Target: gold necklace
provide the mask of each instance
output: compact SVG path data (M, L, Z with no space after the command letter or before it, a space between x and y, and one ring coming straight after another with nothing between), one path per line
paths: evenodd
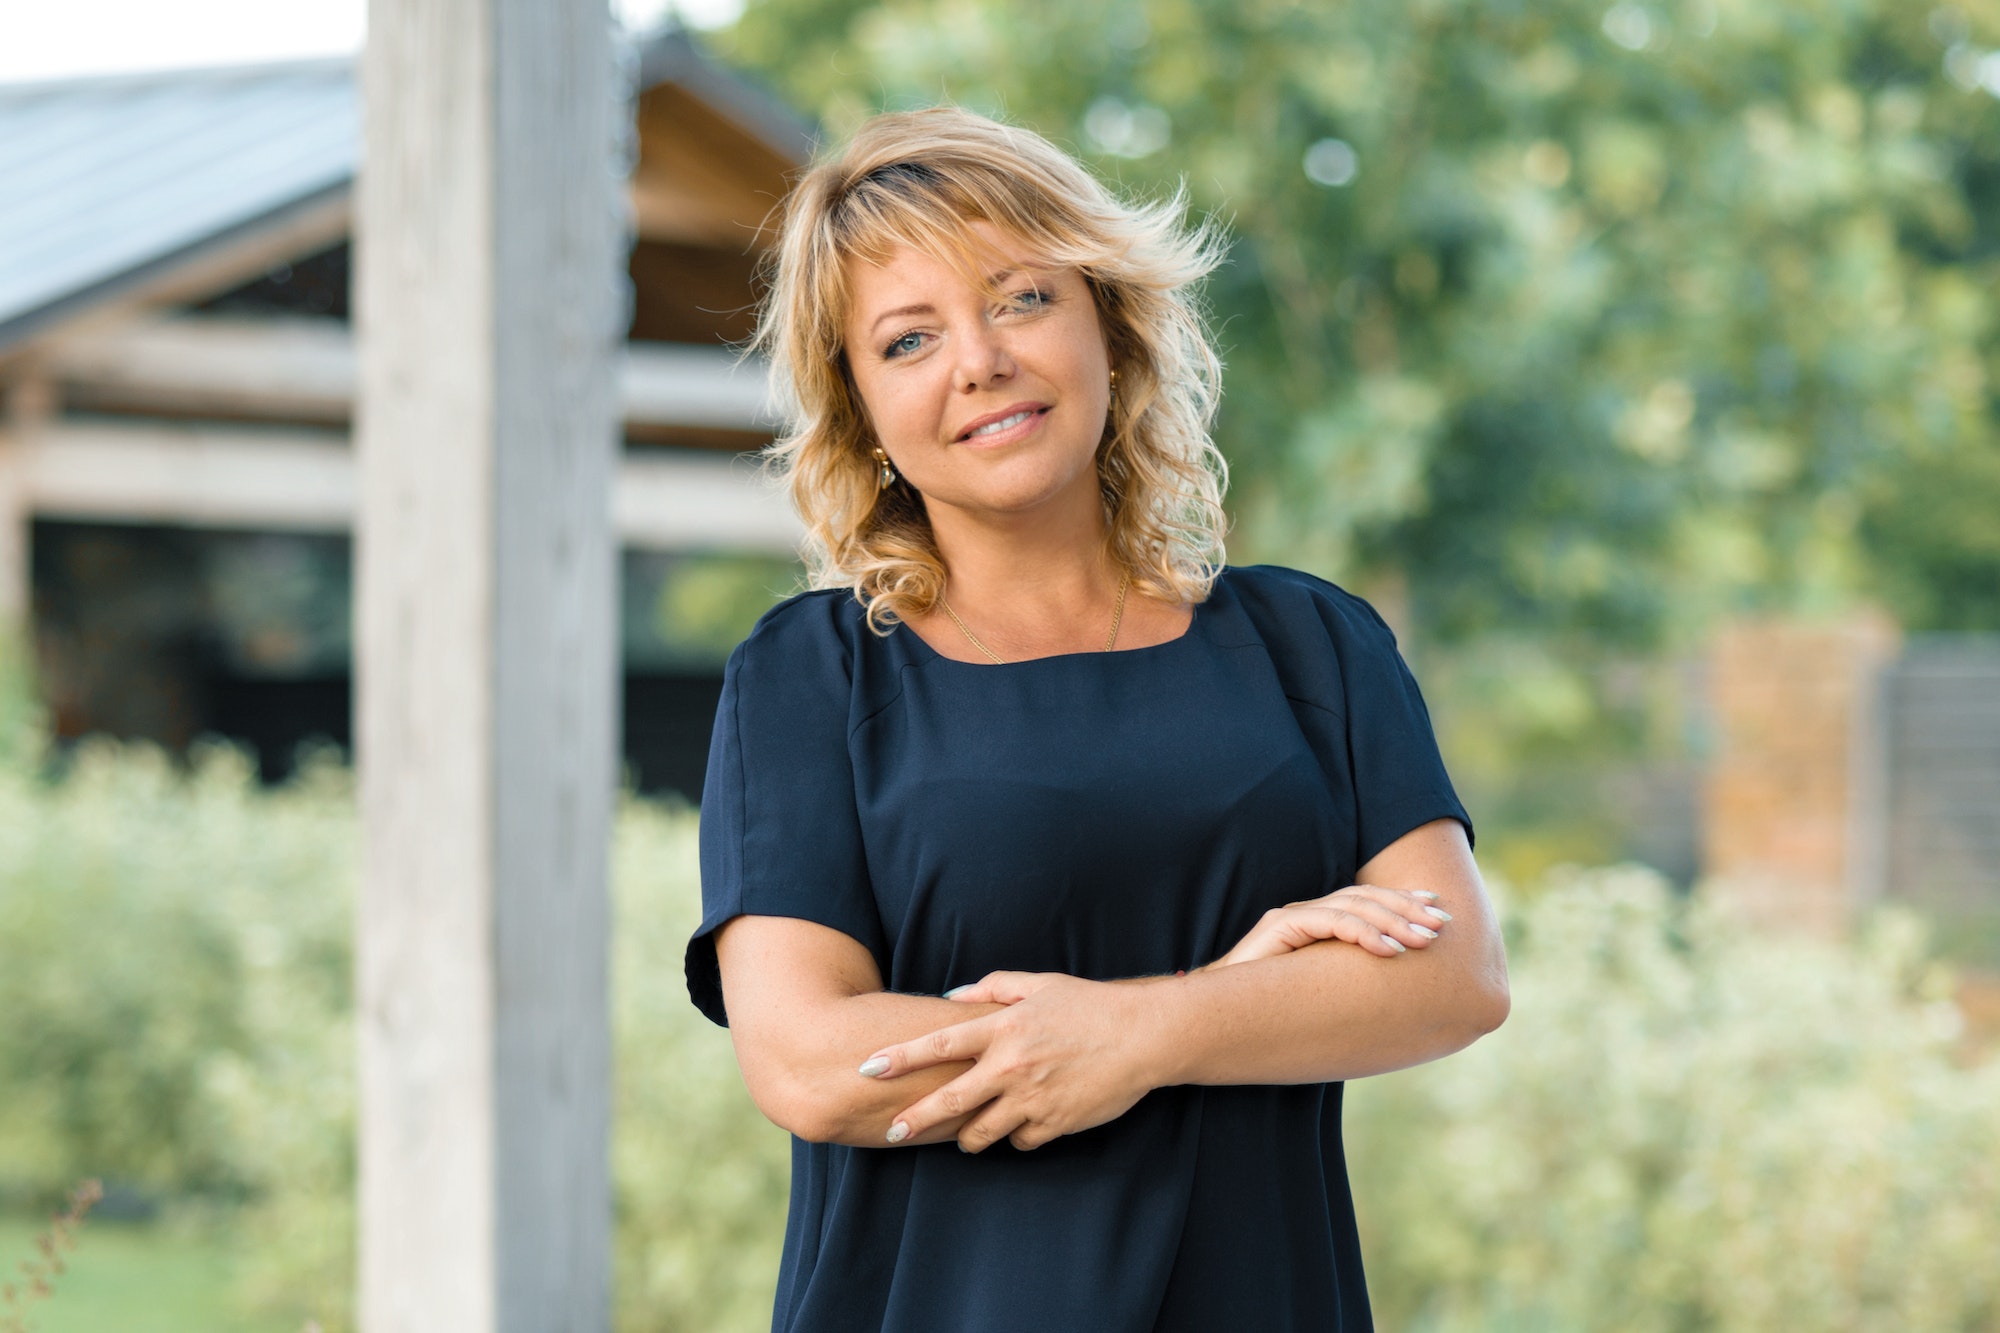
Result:
M952 608L947 600L941 594L940 601L945 612L971 643L995 663L1004 665L1008 663L980 641ZM1131 579L1128 571L1121 584L1110 632L1103 651L1110 652L1115 644L1122 621L1122 615Z

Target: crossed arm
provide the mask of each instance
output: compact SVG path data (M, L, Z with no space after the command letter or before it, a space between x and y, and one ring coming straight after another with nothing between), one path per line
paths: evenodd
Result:
M717 947L732 1036L748 1090L769 1119L805 1139L863 1146L958 1141L972 1152L1005 1138L1024 1149L1115 1119L1155 1087L1189 1084L1308 1083L1361 1077L1438 1059L1500 1025L1508 1006L1504 958L1496 925L1460 824L1442 819L1411 831L1359 869L1356 888L1274 912L1225 956L1187 976L1095 982L1056 973L995 973L951 999L887 993L870 954L845 934L814 923L780 917L738 916L718 932Z

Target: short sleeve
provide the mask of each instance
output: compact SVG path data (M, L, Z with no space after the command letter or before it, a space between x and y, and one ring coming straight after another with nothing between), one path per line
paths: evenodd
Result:
M703 919L687 948L685 966L691 1000L712 1022L727 1025L714 940L716 929L742 913L806 919L844 932L869 949L887 976L885 937L866 867L847 740L852 690L833 597L809 594L777 607L729 658L715 721L700 812L699 853Z
M1355 834L1353 865L1356 870L1406 833L1440 818L1457 819L1473 839L1473 824L1446 771L1425 702L1387 624L1368 602L1325 580L1296 571L1255 566L1253 584L1246 598L1291 699L1307 706L1302 726L1351 816Z
M1392 631L1368 603L1349 595L1344 617L1350 622L1342 669L1347 704L1348 746L1355 777L1354 794L1357 834L1356 867L1363 865L1407 832L1439 818L1454 818L1464 826L1469 843L1474 837L1472 822L1449 779L1418 684L1399 651Z

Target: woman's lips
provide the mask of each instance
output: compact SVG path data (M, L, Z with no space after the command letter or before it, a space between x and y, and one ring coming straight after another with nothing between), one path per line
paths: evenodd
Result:
M989 418L968 432L962 434L956 442L963 445L988 446L1015 442L1038 428L1051 408L1043 405L1024 405Z

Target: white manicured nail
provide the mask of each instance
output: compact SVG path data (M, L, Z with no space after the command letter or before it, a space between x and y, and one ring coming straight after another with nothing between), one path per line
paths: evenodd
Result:
M1411 891L1411 896L1428 899L1434 901L1439 897L1434 891L1420 890L1416 891Z
M1437 932L1418 923L1409 923L1409 929L1427 939L1434 939L1438 938Z
M1444 921L1449 921L1453 919L1449 913L1437 907L1427 905L1424 909L1426 913L1439 920Z
M892 1144L899 1143L908 1137L910 1130L904 1122L898 1121L891 1126L886 1136L886 1141Z
M891 1064L887 1056L878 1055L870 1058L859 1067L859 1073L864 1076L871 1077L876 1077L886 1072Z
M1406 952L1406 946L1399 941L1385 934L1381 936L1384 943L1393 948L1397 953Z
M977 983L967 983L967 984L956 987L943 993L941 998L952 999L962 993L973 989Z

